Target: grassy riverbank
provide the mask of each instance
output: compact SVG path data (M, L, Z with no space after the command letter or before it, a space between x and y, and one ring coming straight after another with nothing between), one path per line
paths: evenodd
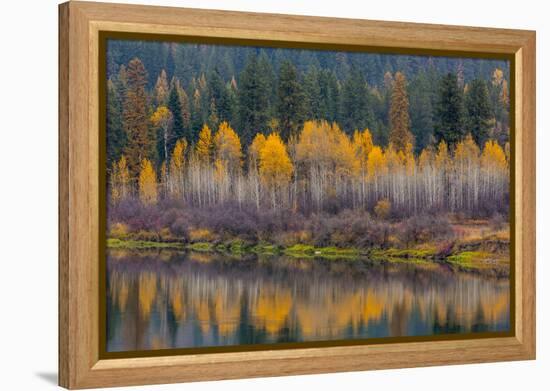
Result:
M433 245L424 245L409 249L391 248L382 249L378 248L365 249L329 247L316 247L311 245L297 244L286 247L270 243L251 244L238 240L225 243L198 242L192 243L147 241L139 240L125 240L110 238L107 242L107 247L113 249L141 250L148 249L167 249L198 252L227 254L233 256L240 256L250 254L255 254L259 256L284 256L305 259L352 260L367 259L380 262L393 262L413 264L444 263L455 269L476 272L485 272L505 276L509 274L509 256L506 251L490 252L486 249L496 244L489 241L475 244L467 241L455 244L443 250ZM471 249L476 246L476 250Z

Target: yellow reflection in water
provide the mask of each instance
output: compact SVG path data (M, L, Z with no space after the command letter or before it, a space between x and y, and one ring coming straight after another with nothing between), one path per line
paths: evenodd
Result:
M377 275L360 279L349 279L328 273L321 278L310 278L311 270L304 270L304 263L313 268L312 261L285 261L284 267L296 269L285 279L269 273L260 276L256 271L232 275L210 269L215 262L211 257L194 254L192 265L180 270L165 269L155 272L153 267L141 271L139 263L130 273L123 268L110 271L108 286L112 304L119 313L139 313L139 321L131 316L121 317L117 326L122 330L134 330L144 337L143 342L127 332L127 344L134 349L144 347L131 345L137 343L153 349L171 347L190 338L200 344L221 344L219 337L231 344L248 343L240 340L239 326L250 327L251 332L267 333L266 342L275 341L285 333L291 340L308 341L371 336L371 332L391 336L408 335L418 329L427 334L433 333L433 326L468 332L479 326L490 327L507 321L510 306L508 282L464 273L450 275L434 270L423 280L391 269L391 277ZM345 265L330 264L330 268L338 273L345 271ZM171 321L165 314L172 311L176 325L169 325ZM158 314L155 323L151 319L153 313Z

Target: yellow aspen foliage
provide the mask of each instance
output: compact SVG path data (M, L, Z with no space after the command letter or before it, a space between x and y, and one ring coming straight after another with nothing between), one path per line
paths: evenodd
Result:
M111 184L110 190L111 200L113 204L116 204L121 198L119 184L118 185L119 180L118 167L116 162L113 162L110 177L110 186Z
M326 121L306 121L297 143L295 147L296 157L296 161L308 164L316 164L320 166L328 167L333 162L334 154L334 143L337 138L337 134L341 132L337 126L332 126Z
M391 202L387 199L382 199L377 202L375 206L374 211L376 215L379 219L386 219L389 215L391 211Z
M502 70L498 68L496 68L493 73L492 78L492 84L495 86L500 86L504 78L504 75Z
M111 200L115 203L119 201L123 200L129 195L130 189L130 176L126 158L123 154L117 163L113 162L111 176Z
M313 161L315 157L314 145L316 144L316 140L321 134L320 127L315 125L317 124L313 121L306 121L303 126L302 132L300 134L298 142L296 146L297 160L306 162Z
M349 138L337 125L333 124L332 128L332 136L334 140L331 144L332 146L332 158L335 169L337 175L344 176L353 176L358 174L360 166L359 159L356 158L355 149L353 144Z
M216 158L224 162L228 170L234 172L240 170L242 154L241 149L241 143L239 137L226 121L223 121L219 126L218 130L214 138L214 143L216 151Z
M449 154L448 147L445 141L443 139L439 144L437 150L437 152L435 158L435 165L437 169L445 169L449 167L451 162Z
M250 163L255 165L253 166L258 167L259 160L260 154L261 149L263 148L265 144L267 139L266 138L262 133L258 133L254 138L249 148L249 153Z
M391 142L384 153L387 170L391 175L397 172L402 168L404 160L404 154L400 151L396 151Z
M426 147L428 148L423 149L418 159L418 165L421 170L423 170L426 168L430 167L434 162L434 155L433 151L431 147Z
M183 138L176 142L174 149L173 149L170 163L171 165L171 173L173 174L178 173L182 171L185 163L185 153L188 144L186 140Z
M379 146L374 146L368 156L367 165L367 169L369 178L374 178L378 176L383 175L387 173L387 168L386 163L385 156L382 150Z
M226 179L227 175L226 163L220 159L216 159L214 162L214 177L216 181L216 182L220 183L224 181Z
M153 126L161 130L162 132L164 151L164 159L168 159L168 139L169 135L168 132L170 125L173 120L173 116L170 110L165 106L159 106L155 112L152 115L150 119Z
M493 140L488 140L485 144L481 158L483 167L488 168L493 168L505 170L507 167L507 162L505 153L498 143Z
M156 111L152 114L151 118L151 122L152 122L154 126L159 126L163 127L164 125L171 116L171 113L169 109L165 106L159 106Z
M155 204L158 198L157 181L156 174L151 162L147 159L143 159L139 176L139 196L142 203L146 205Z
M150 272L144 272L139 275L138 283L139 313L143 319L148 319L150 315L157 292L157 277L154 273Z
M479 158L480 151L471 134L468 134L465 139L460 142L456 145L454 156L455 162L461 163L466 162L476 162Z
M274 187L280 185L285 185L289 183L293 172L293 166L284 144L280 137L277 133L272 133L267 138L263 147L260 151L259 170L262 181L269 187Z
M172 195L177 198L183 196L183 185L185 158L185 153L188 144L184 137L176 142L171 156L169 174L169 178L171 182L168 186Z
M370 131L367 127L363 132L356 130L353 135L353 144L356 156L360 163L361 168L366 168L366 164L368 159L368 156L373 147L372 135Z
M209 163L212 157L213 147L213 142L212 133L208 125L204 124L204 125L199 134L198 140L195 148L197 156L200 162L205 163Z

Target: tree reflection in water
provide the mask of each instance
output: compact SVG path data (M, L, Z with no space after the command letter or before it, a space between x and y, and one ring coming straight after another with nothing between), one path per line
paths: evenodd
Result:
M326 260L298 259L281 256L259 257L250 255L238 258L215 253L109 250L107 257L108 288L107 297L107 351L124 351L287 342L317 341L396 336L411 336L488 331L507 331L509 327L509 279L454 271L444 264L428 263L418 264L370 262L366 260Z

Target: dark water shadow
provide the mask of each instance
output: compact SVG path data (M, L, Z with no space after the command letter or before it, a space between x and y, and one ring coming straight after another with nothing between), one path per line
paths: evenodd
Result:
M51 384L53 385L57 385L58 383L58 376L57 372L40 372L35 374L36 376L40 378L46 382Z

